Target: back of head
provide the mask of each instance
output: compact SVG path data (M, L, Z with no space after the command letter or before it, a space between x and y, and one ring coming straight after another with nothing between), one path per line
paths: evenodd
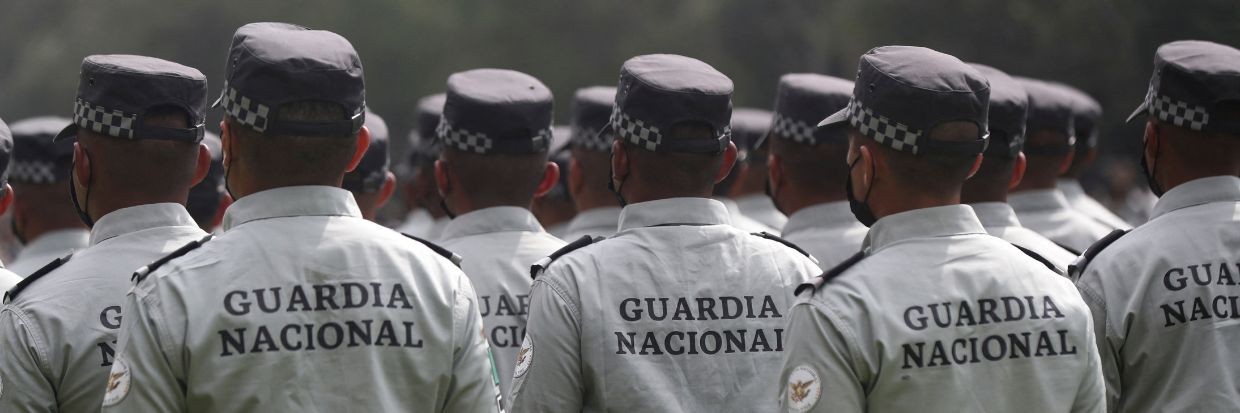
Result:
M9 168L9 181L17 194L14 201L14 219L25 230L23 236L36 237L40 227L50 230L82 226L65 191L65 186L71 173L74 141L69 139L53 142L54 137L73 121L66 118L48 116L27 119L16 122L11 126L13 139L12 162Z
M1085 168L1093 161L1094 152L1098 148L1100 132L1099 128L1103 113L1101 105L1090 95L1075 87L1063 84L1066 92L1070 94L1073 101L1073 113L1074 135L1076 139L1072 164L1064 174L1065 177L1074 178L1078 177Z
M1013 77L1027 91L1029 108L1026 126L1026 139L1023 151L1028 159L1025 177L1017 190L1031 190L1055 188L1058 177L1070 166L1069 161L1074 153L1076 143L1074 115L1077 105L1073 95L1065 85L1029 78Z
M852 96L853 81L818 74L801 73L783 75L777 88L774 118L769 132L770 152L779 158L782 170L782 177L792 186L807 194L814 194L826 200L843 199L844 182L847 172L847 128L840 126L819 129L814 126L824 118L846 107Z
M772 113L768 111L754 108L736 108L733 112L731 122L732 141L738 148L737 162L724 180L715 185L714 191L716 196L729 196L738 190L745 191L744 182L737 182L742 179L740 175L741 165L746 163L748 168L765 172L766 156L769 151L766 138L772 122Z
M610 156L614 133L602 133L610 121L616 93L615 87L603 86L593 86L576 90L572 104L571 133L570 146L574 170L561 170L561 173L580 183L570 182L578 208L583 210L601 206L612 206L616 204L615 198L606 190L611 171Z
M386 122L378 115L367 109L365 125L370 133L370 142L361 160L353 171L347 173L342 182L342 187L356 194L369 194L378 192L383 187L390 169L389 144L389 132Z
M967 203L988 202L1005 202L1016 164L1024 146L1028 107L1028 95L1023 86L1003 72L988 66L977 64L971 65L984 75L990 83L991 92L988 119L989 125L990 141L984 155L984 159L977 173L965 183L962 199Z
M204 136L203 143L211 154L211 163L210 168L205 178L191 188L186 205L187 210L199 226L205 230L210 231L216 223L214 221L218 214L221 203L221 198L225 195L222 144L219 136L208 131Z

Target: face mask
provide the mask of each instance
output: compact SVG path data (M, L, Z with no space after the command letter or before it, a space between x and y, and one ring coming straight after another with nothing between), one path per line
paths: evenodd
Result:
M622 208L627 206L627 202L624 198L620 191L621 191L624 184L624 180L621 181L618 187L612 177L615 170L609 167L609 170L607 186L608 190L613 193L617 201Z
M1149 187L1152 193L1160 198L1164 194L1164 190L1155 178L1154 171L1154 167L1157 165L1149 165L1143 151L1140 161L1140 165ZM1158 152L1156 147L1155 156L1157 156ZM1143 142L1143 150L1146 143Z
M81 221L89 228L93 227L93 220L90 216L86 208L88 208L91 190L89 181L86 185L85 203L79 203L74 183L74 179L72 176L67 181L71 199L73 206ZM87 152L83 148L83 154L89 158ZM92 176L93 174L93 164L92 166Z
M865 199L858 201L855 197L851 177L852 170L861 157L859 157L850 164L848 173L846 177L846 196L849 202L850 209L858 221L867 227L871 227L877 220L867 202L872 189L874 180L872 179L867 189L867 193Z
M439 204L441 208L449 219L455 219L456 215L453 212L447 205L445 200L441 195L441 199L439 200Z

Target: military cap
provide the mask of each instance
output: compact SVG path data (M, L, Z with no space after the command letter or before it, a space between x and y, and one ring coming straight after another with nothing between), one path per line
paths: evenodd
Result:
M843 128L815 128L816 124L824 118L846 107L852 96L854 85L852 81L826 75L807 73L795 73L782 76L777 87L774 116L771 128L771 134L798 143L812 146L827 141L841 141L847 138Z
M1026 125L1027 138L1037 132L1042 131L1049 131L1061 134L1067 137L1063 142L1052 144L1031 145L1026 141L1025 154L1042 155L1062 155L1071 151L1076 142L1074 120L1075 101L1066 86L1057 83L1035 79L1013 76L1012 78L1027 91L1028 109Z
M696 153L718 153L726 149L731 138L730 123L731 119L733 83L730 79L707 64L695 59L677 55L658 54L638 56L630 59L622 65L613 111L608 125L600 134L614 133L616 137L645 150ZM713 129L713 137L708 139L663 139L673 126L686 121L702 122Z
M342 187L347 190L358 192L376 192L382 187L390 168L389 147L389 131L385 121L379 116L367 110L365 125L370 133L370 142L362 158L354 170L346 175L343 181Z
M1102 107L1093 97L1078 88L1064 84L1065 91L1069 93L1073 101L1073 114L1074 132L1078 149L1087 149L1096 147L1098 140L1098 125L1102 116Z
M531 76L517 71L500 69L476 69L452 74L448 80L448 89L436 135L444 147L478 154L501 153L536 153L548 150L552 137L551 128L553 112L553 98L549 89L539 80Z
M219 135L206 131L202 143L206 145L211 155L211 161L208 173L204 179L190 189L186 205L187 210L196 222L205 222L213 218L219 206L219 201L225 190L223 164L222 142Z
M926 48L906 46L886 46L873 49L861 57L852 97L847 107L826 118L817 126L824 127L847 123L864 135L896 150L916 154L926 153L977 154L984 152L987 141L989 86L984 76L955 57ZM943 142L929 139L928 133L937 125L954 121L967 121L977 125L979 132L978 140L966 142Z
M205 107L207 91L207 81L204 75L196 69L153 57L126 55L93 55L85 58L81 66L72 122L56 136L56 140L75 137L79 127L104 135L122 139L149 139L200 142L205 130ZM173 128L147 124L145 118L151 109L171 107L184 111L188 118L189 128Z
M442 112L446 95L441 93L423 97L419 100L415 110L416 127L408 135L409 152L406 158L406 163L402 167L408 173L425 164L434 162L439 156L441 146L436 137L436 131Z
M220 96L212 106L221 106L230 118L262 134L301 136L354 136L364 124L365 110L365 93L362 64L358 55L348 40L334 33L283 23L252 23L241 27L234 34L225 71L225 83ZM284 104L304 101L321 101L340 105L345 114L340 120L315 122L282 120L278 114Z
M1024 146L1028 107L1028 95L1024 88L1007 74L990 66L972 63L973 67L986 77L990 86L988 125L991 140L986 151L986 156L998 156L1011 159L1016 157L1020 153Z
M13 146L12 166L9 168L11 181L34 184L51 184L68 180L71 168L74 144L72 139L53 140L57 134L74 121L63 117L45 116L26 119L16 122L11 127Z
M9 128L4 121L0 118L0 186L8 182L10 166L13 154L13 137Z
M605 86L593 86L579 89L575 93L572 108L571 126L572 130L572 146L602 152L610 152L614 136L599 134L609 123L616 94L616 88Z
M766 133L770 130L772 122L772 115L770 111L752 108L734 108L732 115L730 125L732 140L738 148L738 161L746 161L751 153L759 149L765 142ZM763 158L760 162L766 162Z
M1240 121L1220 118L1215 113L1220 103L1240 101L1240 50L1226 45L1205 41L1176 41L1159 46L1155 54L1154 70L1144 102L1128 117L1129 123L1143 112L1164 122L1196 131L1220 132L1240 135Z

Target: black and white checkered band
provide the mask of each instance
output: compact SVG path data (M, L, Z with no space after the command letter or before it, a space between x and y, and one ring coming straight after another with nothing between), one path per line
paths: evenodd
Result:
M57 182L57 176L55 166L52 162L28 161L14 161L10 168L10 179L17 182L36 184L51 184Z
M610 121L616 135L622 139L651 151L656 151L660 143L662 143L662 135L658 127L646 124L643 120L634 118L614 107L613 109Z
M921 130L915 130L906 125L892 121L884 116L876 114L872 109L864 107L861 103L855 100L851 100L848 107L849 111L849 123L863 134L882 144L887 145L897 150L917 154L919 150L918 141L922 134Z
M812 145L816 143L814 136L815 126L805 122L788 117L780 113L776 113L773 118L771 130L773 133L801 144Z
M599 136L599 131L594 129L572 126L572 145L588 150L605 152L610 151L611 146L611 142L607 137Z
M118 138L134 139L134 128L137 123L137 115L128 113L118 110L110 110L102 106L94 105L79 98L75 103L74 121L79 127L91 130L95 132Z
M250 127L261 134L267 130L270 117L270 107L256 102L245 96L243 96L234 88L225 83L224 88L224 94L221 104L226 113L237 121Z
M552 138L552 131L549 127L539 131L530 141L527 145L500 145L493 139L482 133L473 132L452 126L449 121L441 116L436 131L438 138L447 146L458 150L483 154L495 151L511 152L503 149L517 149L516 146L523 146L518 150L512 150L518 152L530 151L535 152L548 149ZM508 148L497 148L503 146Z
M1185 127L1195 131L1201 131L1209 122L1209 114L1205 107L1190 104L1169 97L1165 95L1158 96L1156 95L1148 106L1150 115L1155 116L1163 122L1168 122L1180 127Z

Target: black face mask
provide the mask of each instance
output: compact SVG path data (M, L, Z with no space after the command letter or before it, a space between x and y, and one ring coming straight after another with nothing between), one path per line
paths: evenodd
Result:
M87 210L89 203L91 188L90 182L85 183L86 191L84 202L79 204L79 202L74 183L74 179L71 175L67 181L70 195L74 208L80 219L88 228L92 228L94 222ZM89 160L89 155L83 147L83 153ZM93 177L93 163L90 170Z
M1164 194L1164 190L1155 178L1154 172L1154 168L1157 165L1149 165L1146 157L1144 154L1144 148L1147 142L1143 142L1143 150L1140 158L1140 165L1145 176L1148 186L1153 194L1160 198ZM1155 150L1155 155L1157 158L1158 152L1157 147Z
M439 202L441 208L449 219L455 219L456 216L446 203L446 201L441 195Z
M627 206L627 202L624 198L620 191L622 190L624 184L624 180L621 180L619 186L616 185L614 179L612 177L615 169L609 167L609 171L608 178L607 187L610 192L612 192L615 197L621 208Z
M849 202L850 209L858 221L867 227L871 227L877 220L868 204L868 199L872 190L874 180L873 178L867 188L867 192L865 199L858 201L854 195L851 177L851 173L856 164L860 160L860 156L849 165L849 170L846 177L846 196Z

